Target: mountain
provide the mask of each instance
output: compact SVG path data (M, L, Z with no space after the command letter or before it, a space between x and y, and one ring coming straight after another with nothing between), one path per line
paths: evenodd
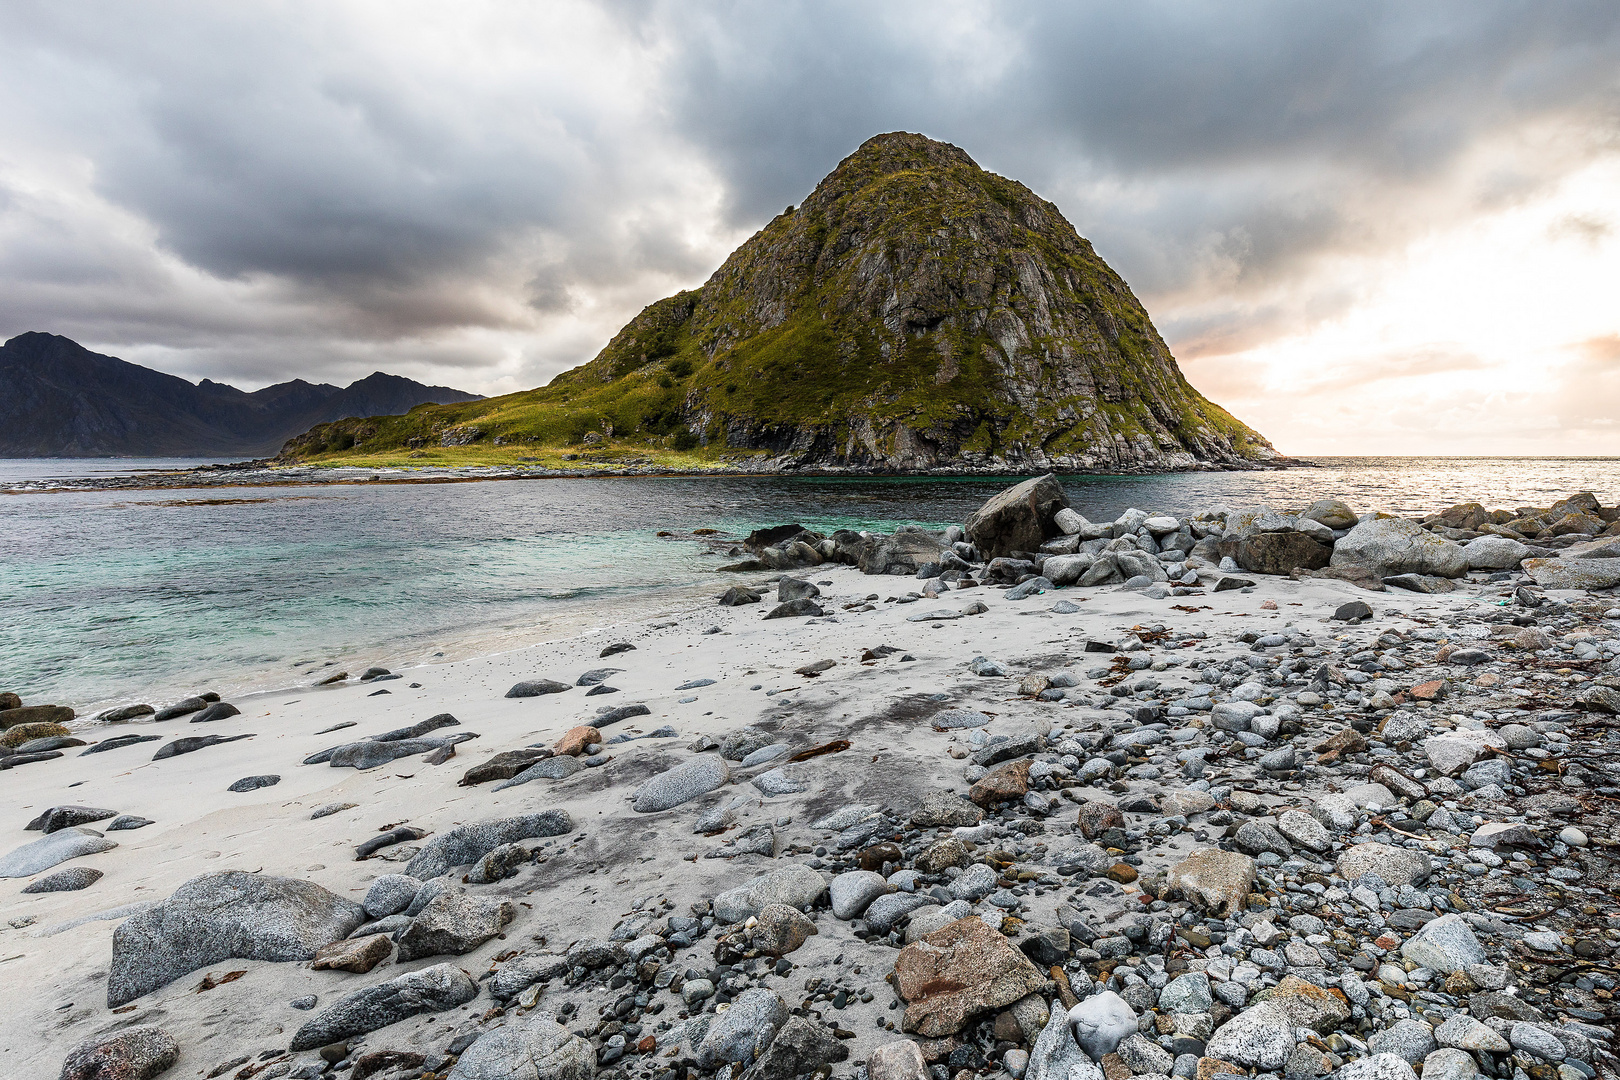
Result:
M419 404L475 401L477 396L449 388L424 386L409 379L377 372L345 388L296 380L249 392L205 379L199 384L90 351L67 338L44 333L24 333L0 345L0 457L68 456L260 456L276 452L289 438L313 426L346 417L405 413Z
M799 207L789 207L733 253L702 287L653 303L627 324L594 359L533 391L465 405L423 409L399 420L339 424L288 445L291 457L357 439L356 452L485 441L540 446L606 442L622 450L701 449L710 456L763 459L770 467L1110 471L1249 464L1278 458L1268 442L1190 386L1139 300L1054 206L1021 184L985 171L958 147L903 132L875 136L837 166Z

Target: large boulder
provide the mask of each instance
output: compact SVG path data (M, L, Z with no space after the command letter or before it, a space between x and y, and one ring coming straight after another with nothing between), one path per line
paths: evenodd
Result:
M88 828L71 827L56 831L41 839L22 845L0 858L0 878L15 878L31 876L70 859L116 848L117 843Z
M1232 557L1246 572L1285 576L1296 568L1315 570L1327 566L1334 549L1299 531L1270 531L1222 540L1217 547L1221 557Z
M729 767L722 757L701 754L647 780L633 793L633 809L639 813L651 813L673 808L724 785L730 781Z
M753 1063L766 1049L791 1015L788 1006L776 992L764 987L756 987L743 992L726 1012L722 1013L711 1022L695 1048L695 1059L701 1069L710 1070L731 1062Z
M167 1032L155 1026L138 1026L91 1038L77 1046L65 1059L59 1080L149 1080L168 1070L178 1058L180 1049L178 1041Z
M1318 500L1312 504L1300 515L1301 519L1315 521L1333 530L1353 528L1359 521L1358 515L1343 501L1329 498Z
M875 535L866 538L853 549L855 565L864 573L871 575L898 574L913 575L924 566L930 564L938 565L946 548L938 534L909 529L890 535Z
M114 933L107 997L109 1009L119 1007L188 973L230 959L273 961L310 961L326 943L345 938L366 920L364 908L309 881L227 870L191 879L164 901L125 920Z
M473 896L456 892L443 892L431 900L400 935L398 959L400 963L441 954L463 955L495 937L518 914L515 905L505 898L490 896Z
M569 1031L545 1014L531 1013L520 1021L482 1033L462 1054L449 1075L449 1080L592 1080L596 1071L596 1052L587 1041Z
M770 871L715 897L712 903L714 918L722 924L739 923L757 914L768 905L781 904L804 911L827 892L827 884L820 874L806 866L795 864Z
M573 829L572 819L566 811L560 809L460 826L433 838L414 856L404 872L422 882L437 877L454 867L471 864L498 847L525 839L563 835Z
M1061 531L1055 521L1056 514L1069 505L1060 482L1055 475L1049 474L1022 482L993 496L967 519L965 530L969 539L985 559L1003 557L1014 551L1036 552L1045 539Z
M442 1012L471 1001L478 993L478 986L467 973L449 963L443 963L399 976L391 980L359 990L346 996L299 1028L290 1043L290 1049L295 1052L322 1047L367 1033L425 1012Z
M1552 589L1605 589L1620 585L1620 558L1556 558L1552 559L1526 559L1522 567L1540 587Z
M1411 573L1453 578L1462 576L1468 569L1468 559L1462 547L1422 528L1417 522L1403 518L1370 518L1357 525L1335 544L1330 563L1334 568L1361 568L1382 577Z
M0 729L8 729L22 725L36 723L64 725L76 718L74 710L70 707L51 705L40 705L36 706L21 706L0 710Z
M1046 976L1000 933L991 929L981 919L972 916L958 920L904 948L896 959L893 979L898 995L908 1004L903 1019L903 1029L932 1039L954 1035L978 1015L1008 1006L1045 985Z
M1180 893L1191 903L1226 918L1240 909L1256 879L1257 865L1254 859L1242 853L1211 848L1201 848L1194 851L1170 869L1166 881L1167 888Z
M1532 555L1533 551L1529 546L1503 536L1488 535L1474 538L1462 547L1469 569L1507 570L1518 567L1521 562Z

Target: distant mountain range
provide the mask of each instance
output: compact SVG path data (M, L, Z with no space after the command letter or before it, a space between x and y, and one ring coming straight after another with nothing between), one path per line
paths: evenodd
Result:
M90 351L66 337L30 331L0 345L0 457L191 456L267 456L276 453L288 439L320 424L349 417L404 414L421 403L444 404L479 400L477 395L378 372L344 387L293 380L250 392L206 379L199 384Z

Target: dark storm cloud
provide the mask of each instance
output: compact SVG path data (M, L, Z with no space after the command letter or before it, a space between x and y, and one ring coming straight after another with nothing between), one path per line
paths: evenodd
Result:
M1343 299L1326 286L1303 308L1261 293L1315 258L1401 245L1422 224L1531 194L1616 138L1620 10L1613 2L1396 4L637 4L417 7L406 5L11 4L0 12L0 334L49 328L188 374L262 381L294 375L341 380L381 367L478 388L527 386L590 356L625 316L673 288L700 282L733 242L803 195L872 133L905 128L947 140L1048 197L1149 298L1231 296L1227 307L1167 315L1166 331L1213 350L1319 315ZM1482 172L1462 168L1472 154L1540 124L1562 131L1555 149Z

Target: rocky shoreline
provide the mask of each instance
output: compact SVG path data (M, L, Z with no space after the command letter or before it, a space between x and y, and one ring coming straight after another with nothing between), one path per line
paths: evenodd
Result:
M5 1021L0 1072L67 1079L159 1076L598 1080L1214 1080L1219 1077L1361 1080L1579 1080L1620 1075L1614 1051L1620 779L1620 513L1581 493L1546 508L1447 507L1420 521L1361 512L1330 498L1299 511L1214 509L1186 518L1138 510L1095 524L1069 509L1054 477L1010 487L953 530L817 534L789 524L737 539L714 606L495 657L401 671L330 672L297 691L225 703L207 692L77 718L70 708L0 696L0 766L14 795L0 961L19 994Z

